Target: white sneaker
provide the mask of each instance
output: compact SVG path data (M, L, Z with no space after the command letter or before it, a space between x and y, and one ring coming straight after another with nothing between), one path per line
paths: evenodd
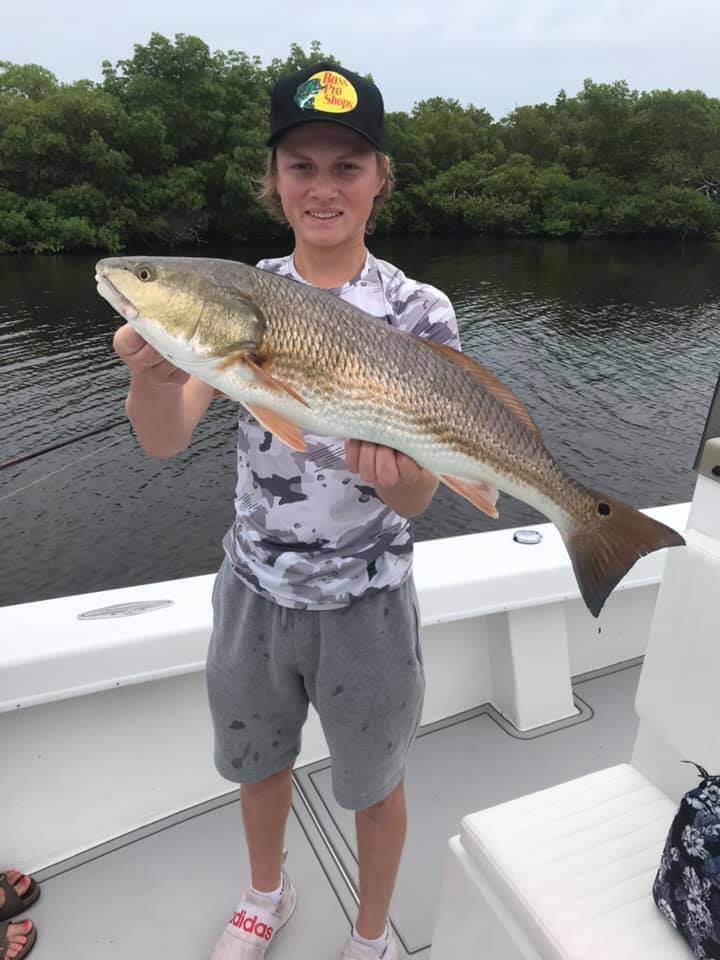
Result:
M259 897L250 890L247 891L215 946L211 955L211 960L262 960L280 928L288 922L296 907L296 891L283 866L282 873L284 888L279 904L274 905L264 898Z
M346 941L340 956L340 960L378 960L378 956L376 950L372 947L367 946L351 937ZM398 942L392 931L390 931L388 943L381 960L398 960L399 956L399 949Z

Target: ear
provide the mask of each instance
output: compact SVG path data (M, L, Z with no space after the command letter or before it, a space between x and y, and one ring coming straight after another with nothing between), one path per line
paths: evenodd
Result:
M384 154L377 156L378 189L374 199L377 199L382 191L388 179L390 167L389 157Z

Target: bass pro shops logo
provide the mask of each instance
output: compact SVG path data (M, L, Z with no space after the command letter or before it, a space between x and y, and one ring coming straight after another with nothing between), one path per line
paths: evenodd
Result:
M352 84L343 76L330 70L319 71L297 87L294 98L296 104L303 110L313 110L332 113L344 113L356 108L358 99L356 91Z

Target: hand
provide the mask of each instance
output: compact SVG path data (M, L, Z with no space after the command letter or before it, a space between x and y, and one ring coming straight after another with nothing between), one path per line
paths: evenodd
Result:
M176 367L164 358L129 324L125 324L116 331L113 340L113 347L116 353L130 369L133 377L138 377L157 386L181 386L188 381L190 375Z
M349 439L345 441L346 464L350 472L359 473L362 480L373 485L390 488L402 485L415 485L427 471L405 454L388 447L354 439Z

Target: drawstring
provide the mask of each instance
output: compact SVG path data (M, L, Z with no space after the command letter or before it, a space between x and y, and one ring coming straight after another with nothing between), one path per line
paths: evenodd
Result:
M696 767L701 778L702 778L703 782L707 782L720 780L720 775L710 775L705 768L696 763L692 761L682 761L683 763L687 763Z

